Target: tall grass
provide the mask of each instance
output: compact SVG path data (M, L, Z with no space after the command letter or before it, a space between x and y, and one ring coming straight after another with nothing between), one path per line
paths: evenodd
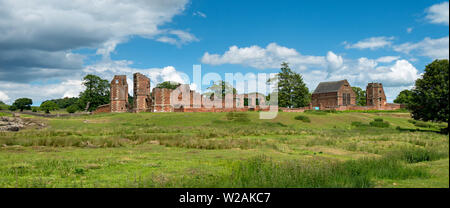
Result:
M183 181L166 179L163 184L153 182L147 186L154 187L210 187L233 188L237 187L244 188L271 188L275 187L280 188L327 188L331 187L338 188L369 188L375 186L375 180L380 179L404 179L421 177L424 178L429 177L428 172L420 167L410 167L405 165L401 160L385 158L377 159L371 159L367 158L343 162L337 161L333 161L317 158L310 160L299 160L277 161L265 156L259 156L247 160L235 162L231 164L231 175L213 176L209 175L191 176L185 177Z

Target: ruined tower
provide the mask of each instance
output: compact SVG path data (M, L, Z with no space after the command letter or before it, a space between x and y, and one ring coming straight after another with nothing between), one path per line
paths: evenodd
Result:
M385 105L386 105L386 97L384 92L383 87L381 83L369 83L366 88L366 98L367 106L372 106L381 107Z
M126 75L115 75L110 85L110 94L111 108L111 112L127 112L128 110L128 86L126 78Z
M135 73L134 76L134 90L133 88L134 94L133 98L134 100L134 106L133 111L136 112L147 112L151 111L151 105L152 99L151 101L150 86L150 79L144 75L139 73Z

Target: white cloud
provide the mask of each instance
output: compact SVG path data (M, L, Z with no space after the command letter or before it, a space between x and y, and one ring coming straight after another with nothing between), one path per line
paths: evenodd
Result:
M340 68L343 64L343 58L330 51L327 54L326 58L328 62L329 66L332 70Z
M303 70L310 66L325 66L326 62L325 58L321 56L308 56L302 55L294 49L281 46L275 43L271 43L264 48L255 45L248 47L239 48L238 46L231 46L223 55L217 54L211 54L207 52L202 56L202 63L214 65L231 64L238 64L259 69L275 68L279 68L282 62L288 62L294 69Z
M435 24L440 24L449 25L449 2L441 2L443 3L433 5L425 10L427 14L426 19Z
M205 13L198 11L197 11L193 13L193 16L198 16L204 18L208 17L207 16Z
M387 46L391 46L392 44L392 39L393 41L394 37L388 37L383 36L379 37L373 37L362 40L354 44L348 43L346 40L344 43L346 49L370 49L372 50L385 47Z
M406 43L399 45L397 45L393 47L395 51L400 52L407 54L409 54L413 52L417 52L418 55L428 57L432 59L448 59L449 57L449 36L445 37L436 39L432 39L428 37L421 41L416 43Z
M397 56L385 56L383 57L378 58L377 57L376 62L381 63L390 63L399 59L401 57Z
M105 59L109 59L109 54L114 51L117 45L126 41L133 35L155 40L161 37L168 36L174 39L173 44L183 44L197 40L195 36L185 31L174 29L160 29L160 27L171 21L174 16L181 14L184 10L188 0L104 0L100 1L82 0L61 1L57 0L0 0L0 77L19 82L24 82L46 78L46 74L53 74L53 78L70 74L83 68L83 57L75 53L70 57L65 56L75 49L88 48L97 49L97 54L102 55ZM9 75L14 72L14 76Z
M190 79L185 73L177 71L174 66L168 66L161 68L148 68L140 69L131 67L133 62L124 60L114 61L108 60L110 61L103 61L86 67L83 71L87 74L96 74L104 79L111 80L114 75L126 75L129 80L129 86L132 86L132 81L133 74L138 72L143 74L147 76L151 79L151 86L152 88L156 86L156 84L166 81L172 81L184 84L190 84ZM129 87L130 94L132 94L132 87Z
M169 30L165 36L160 36L162 37L157 38L157 41L171 44L179 46L189 43L194 42L200 41L192 34L181 30Z
M7 94L1 91L0 92L0 101L7 103L6 102L10 99Z

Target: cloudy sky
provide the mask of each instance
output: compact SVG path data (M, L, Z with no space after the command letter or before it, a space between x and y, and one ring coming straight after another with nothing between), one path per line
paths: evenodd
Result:
M215 1L199 0L66 0L0 0L0 100L9 103L20 97L31 97L36 105L47 99L77 96L82 89L81 80L84 75L92 73L110 80L114 74L127 74L131 85L131 73L140 72L152 77L152 85L166 80L186 82L192 78L192 65L201 64L203 73L215 72L223 75L227 73L277 73L282 61L288 61L294 70L302 74L311 92L322 81L346 79L354 86L364 88L368 82L383 82L388 98L391 102L400 91L412 87L426 65L435 59L449 58L449 1L417 0L406 3L402 1L363 1L357 0L336 1L332 0L304 1L219 0Z

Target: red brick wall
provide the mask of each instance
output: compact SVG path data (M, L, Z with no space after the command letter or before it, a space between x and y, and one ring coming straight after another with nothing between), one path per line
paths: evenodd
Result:
M133 89L134 97L133 95L134 101L133 99L134 104L133 109L134 112L143 112L150 111L151 107L150 85L150 79L148 78L144 75L139 73L136 73L132 76L134 76L134 82Z
M125 75L116 75L112 81L111 80L110 92L111 108L111 112L127 112L128 110L128 86Z
M111 112L111 108L110 104L105 104L107 105L102 105L98 107L97 108L94 112L93 110L93 114L105 113L109 113Z

